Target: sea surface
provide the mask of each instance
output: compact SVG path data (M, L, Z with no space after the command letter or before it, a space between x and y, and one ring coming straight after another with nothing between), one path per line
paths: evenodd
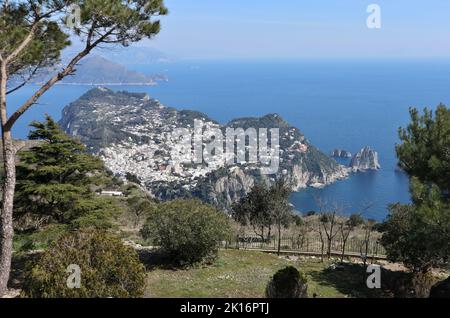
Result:
M318 209L317 200L321 198L329 203L345 206L345 213L352 214L371 202L371 208L364 213L366 217L382 220L386 217L388 205L396 202L409 203L408 176L396 169L395 144L399 142L397 132L399 127L407 124L409 119L408 108L413 106L421 109L425 107L435 108L440 102L450 105L450 61L426 60L369 60L353 61L348 60L260 61L187 61L146 66L134 66L133 68L147 74L162 73L167 74L170 80L155 87L133 86L112 86L111 89L139 92L146 92L166 105L181 109L198 110L223 123L235 118L245 116L259 116L269 113L278 113L294 126L298 127L312 143L328 154L335 148L344 149L354 153L367 145L379 152L381 171L353 174L350 178L321 189L306 189L292 195L292 203L298 211L305 212ZM20 119L14 131L14 138L26 138L29 130L28 124L33 120L41 120L46 112L59 121L62 108L93 87L85 86L66 86L58 85L53 88L27 113ZM16 107L36 88L29 86L9 97L9 105Z

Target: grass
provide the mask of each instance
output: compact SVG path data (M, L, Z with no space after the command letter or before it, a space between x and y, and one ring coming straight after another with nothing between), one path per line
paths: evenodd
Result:
M148 272L147 281L146 297L160 297L177 298L181 297L198 298L227 298L231 297L242 298L257 298L264 297L265 289L267 283L276 271L288 265L294 266L305 273L308 279L308 293L311 298L315 294L319 297L332 298L355 297L378 297L386 296L383 291L372 291L367 288L365 282L366 274L361 265L349 265L343 269L334 271L328 270L329 262L321 263L319 259L307 258L289 259L266 253L234 250L221 250L217 260L213 265L179 270L155 269Z

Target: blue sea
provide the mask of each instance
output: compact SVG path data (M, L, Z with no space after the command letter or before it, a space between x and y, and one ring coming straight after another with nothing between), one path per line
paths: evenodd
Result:
M399 142L397 131L400 126L405 126L409 119L408 108L412 106L420 108L428 107L435 108L440 102L450 105L450 61L424 60L369 60L353 61L348 60L260 61L187 61L147 66L132 67L146 74L163 73L168 74L169 82L153 87L134 86L110 87L115 90L146 92L166 105L181 109L198 110L223 123L237 117L248 116L259 116L269 113L278 113L294 126L298 127L312 143L328 154L335 148L344 149L354 153L367 145L378 151L382 170L375 172L353 174L350 178L321 189L306 189L292 195L292 203L299 212L317 210L316 199L320 197L329 202L347 206L345 213L351 214L370 201L373 205L364 216L383 221L388 212L387 207L391 202L409 203L408 178L403 172L396 171L395 144ZM54 86L18 123L14 132L15 138L26 138L29 129L28 124L33 120L41 120L46 112L59 121L62 108L91 88L87 86ZM9 103L15 107L29 95L34 87L27 87L10 97Z

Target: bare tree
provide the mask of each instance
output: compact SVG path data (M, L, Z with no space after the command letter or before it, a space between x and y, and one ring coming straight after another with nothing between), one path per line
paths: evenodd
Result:
M339 222L339 230L341 235L342 241L342 245L341 262L345 261L344 260L347 242L351 232L354 230L354 227L349 220L345 220L347 221L343 221Z
M361 210L353 214L348 217L341 217L339 223L339 230L341 235L342 241L342 245L341 262L345 261L344 260L346 248L349 237L351 233L357 226L362 225L364 221L362 218L363 213L369 209L373 204L366 204Z
M338 215L342 212L343 208L336 203L330 206L327 205L323 200L319 200L318 203L320 210L319 222L323 228L327 243L327 256L329 260L331 257L331 253L332 245L333 241L339 232L337 228L338 219Z
M295 248L300 250L304 247L305 241L306 238L311 226L310 221L308 221L304 220L301 216L297 215L295 215L293 219L294 227L294 233L295 239L293 243L294 247Z
M371 220L366 220L364 223L364 239L360 249L361 250L361 254L364 262L364 266L368 265L367 264L367 260L369 251L369 247L372 233L373 231L373 227L376 223L375 221Z
M325 235L324 235L322 226L320 222L317 222L317 223L313 229L313 231L319 234L319 238L321 243L321 262L325 261L324 260L325 241Z
M272 211L272 218L276 226L278 234L278 243L277 254L280 255L281 249L281 231L283 227L288 228L292 220L292 207L289 202L289 198L292 191L288 184L285 180L281 179L275 182L270 188L268 193L270 210Z

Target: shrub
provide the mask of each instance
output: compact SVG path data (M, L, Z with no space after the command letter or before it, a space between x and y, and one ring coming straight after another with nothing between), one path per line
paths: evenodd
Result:
M145 268L140 262L137 254L132 248L125 246L121 240L107 232L96 230L84 230L71 233L64 236L43 253L26 277L22 294L24 297L43 298L102 298L111 297L118 298L139 297L143 295L145 284ZM79 265L81 272L81 281L80 288L69 288L67 283L71 273L66 271L71 264Z
M68 226L61 224L51 224L37 231L30 233L26 232L22 234L15 235L15 250L23 252L24 251L28 251L36 249L43 249L48 247L51 243L56 241L60 239L63 235L67 233Z
M290 266L280 270L276 273L268 284L266 290L266 298L307 298L307 280L305 276L301 273L294 267Z
M436 282L435 278L431 272L427 272L425 273L414 273L413 277L412 278L412 287L416 298L428 298L430 294L430 291L432 287Z
M139 184L140 186L141 182L137 176L128 172L127 172L125 176L126 180L133 183L138 184Z
M414 205L406 205L396 204L389 207L390 213L387 219L382 226L383 234L381 239L381 243L386 250L388 259L393 262L403 262L405 266L415 272L426 272L435 267L441 267L448 263L450 255L450 246L448 243L450 240L450 220L447 209L447 215L445 215L438 209L426 211L421 208Z
M203 204L199 201L195 200L176 200L157 205L151 212L141 232L144 239L149 240L154 244L160 247L169 258L172 263L178 265L189 265L206 260L210 260L216 256L218 248L221 242L226 239L230 229L227 216L223 213L208 205Z
M357 214L353 214L349 216L348 224L352 226L352 227L356 227L364 224L364 219L361 215Z

